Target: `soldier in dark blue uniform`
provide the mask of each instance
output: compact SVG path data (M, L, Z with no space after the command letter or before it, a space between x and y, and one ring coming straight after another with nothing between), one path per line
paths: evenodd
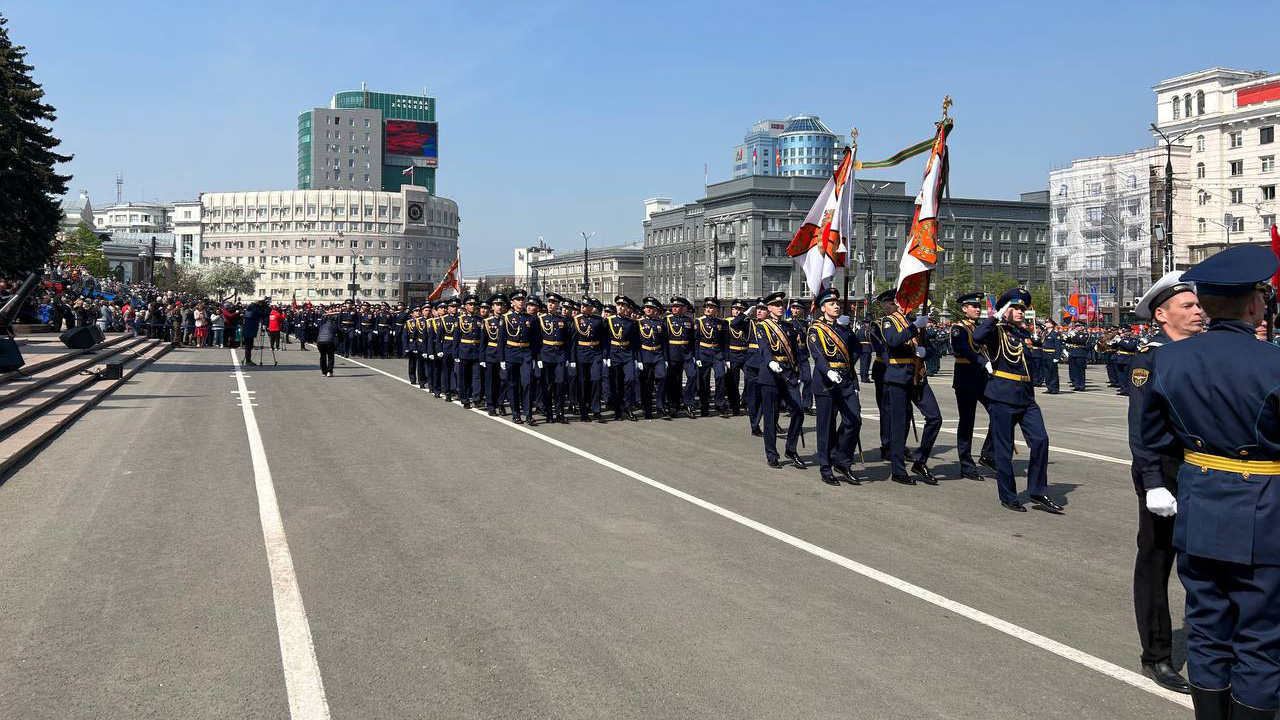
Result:
M997 315L987 319L974 330L974 341L984 346L993 370L984 390L994 446L999 498L1002 505L1011 510L1025 513L1026 509L1018 497L1013 470L1014 427L1020 427L1029 447L1028 488L1030 499L1047 512L1062 514L1062 507L1047 495L1048 438L1029 372L1026 351L1030 337L1022 326L1024 310L1031 304L1031 294L1022 288L1006 291L999 299Z
M757 381L759 376L761 355L759 351L758 334L758 325L767 312L761 299L755 299L746 311L731 322L731 329L745 334L747 345L746 356L743 365L743 392L747 409L750 431L753 436L760 436L764 433L760 428L760 406L759 387Z
M1160 278L1138 302L1135 311L1139 317L1153 319L1159 331L1138 350L1131 365L1128 417L1130 446L1132 457L1131 474L1138 500L1138 526L1133 584L1135 614L1142 648L1141 661L1143 673L1161 686L1176 692L1188 693L1188 685L1172 664L1172 628L1168 598L1169 577L1177 556L1173 541L1180 460L1153 452L1143 444L1141 434L1142 412L1147 389L1156 383L1151 371L1153 351L1166 344L1199 334L1207 321L1192 285L1181 280L1182 271L1173 271Z
M1043 379L1043 357L1042 338L1038 330L1031 327L1028 331L1030 342L1027 346L1028 369L1032 378L1033 387L1040 387L1044 384Z
M339 320L337 353L346 357L353 355L353 351L355 332L355 324L358 317L358 313L348 300L339 312Z
M458 297L454 296L445 303L446 313L441 319L440 323L442 344L437 353L437 359L441 364L441 379L444 386L445 400L451 403L459 392L455 377L455 361L457 356L458 340L458 313L460 302Z
M572 328L561 312L563 297L551 291L546 297L547 311L538 317L541 336L536 364L541 376L544 414L548 422L568 423L565 413L565 389L567 381L568 362L571 351Z
M355 352L365 359L369 359L371 347L376 345L375 329L376 311L369 303L364 303L361 308L357 325L357 345Z
M490 313L483 321L484 341L484 354L480 366L485 378L485 402L487 414L496 417L499 409L507 400L505 396L505 372L501 369L502 359L502 349L500 343L502 334L503 318L507 305L506 295L496 294L489 299Z
M841 315L839 293L829 288L820 293L815 302L820 316L808 325L806 343L814 364L810 381L816 405L817 458L822 482L835 486L840 484L832 470L851 484L860 485L860 480L851 469L854 449L858 442L861 425L858 381L855 375L855 364L861 351L849 324L848 315Z
M953 386L957 402L958 421L956 447L963 477L980 481L986 479L976 465L972 456L972 437L976 419L976 408L981 403L986 410L985 389L990 371L990 364L983 347L974 343L973 332L982 313L983 294L978 291L957 296L956 301L965 317L951 326L950 343L954 357ZM992 434L988 428L980 456L987 462L994 464Z
M441 318L443 311L443 305L440 300L430 301L430 311L427 323L424 346L426 354L428 377L428 388L435 398L440 398L443 392L440 365L438 358L441 351L442 341Z
M693 305L684 297L677 296L670 298L671 310L666 319L667 333L667 406L673 414L682 408L690 419L695 417L693 406L696 396L698 377L694 354L695 337L692 318L688 314Z
M1118 389L1117 394L1127 396L1130 373L1130 368L1134 356L1138 348L1138 340L1131 330L1126 329L1117 337L1115 345L1115 363L1117 374L1117 383Z
M1052 319L1044 319L1043 324L1042 347L1042 376L1046 390L1046 394L1060 394L1060 382L1058 368L1062 358L1063 346L1061 334Z
M923 429L911 469L927 485L937 485L937 480L927 465L942 424L941 414L922 367L929 350L920 343L929 319L925 311L913 320L909 320L898 308L896 301L883 303L893 310L880 320L877 335L884 345L885 365L883 377L884 394L889 416L891 479L901 484L915 485L915 480L906 472L906 440L912 405L919 410L924 419Z
M409 318L404 325L401 332L401 341L407 361L407 373L410 384L420 386L419 379L419 361L421 357L419 348L418 321L420 310L415 307L411 312Z
M580 384L577 372L577 364L575 360L575 347L577 336L575 325L576 320L580 313L580 304L572 298L564 298L562 305L564 310L563 314L566 320L568 341L565 352L565 399L568 411L575 415L581 412L580 403Z
M387 303L382 303L380 308L376 311L374 316L375 322L376 346L372 352L373 357L384 359L392 356L392 342L394 338L392 332L393 313Z
M609 348L603 362L609 379L611 404L614 412L614 420L638 420L630 405L640 365L640 339L637 322L632 315L639 309L633 299L619 294L615 299L616 315L605 320Z
M1075 327L1064 336L1064 342L1068 356L1069 372L1069 380L1073 391L1084 391L1086 386L1086 376L1089 352L1090 338L1083 328Z
M536 343L539 336L536 326L536 319L528 313L525 304L528 294L523 290L515 290L510 297L512 309L503 316L499 343L501 359L500 369L506 373L506 393L512 405L512 422L523 425L527 418L533 425L534 369L533 360L537 351Z
M1255 328L1267 318L1272 292L1267 282L1280 265L1268 248L1247 245L1230 247L1187 270L1182 279L1195 284L1200 303L1211 320L1206 332L1153 350L1142 415L1142 446L1179 460L1174 538L1179 575L1186 590L1187 670L1197 720L1274 720L1280 694L1280 525L1280 347L1256 339Z
M751 305L744 299L734 299L731 308L731 318L726 321L726 333L727 339L725 373L724 379L726 403L731 415L736 416L741 415L742 403L742 384L743 369L749 354L748 341L750 331L746 314Z
M788 415L785 455L794 467L804 470L807 466L796 452L804 416L799 393L799 373L796 355L796 345L802 340L796 336L794 327L783 320L786 293L776 292L765 297L763 301L767 307L769 316L757 323L757 351L759 370L757 380L760 396L759 413L763 421L763 437L767 464L774 469L782 467L777 451L777 424L781 409L786 408Z
M462 300L462 310L457 317L457 340L453 365L455 372L454 384L463 407L468 409L483 402L483 397L479 391L479 363L483 356L483 341L484 333L480 318L477 313L478 299L475 295L467 295Z
M859 377L861 383L873 383L870 373L875 354L870 336L875 321L868 317L861 322L855 334L861 349L859 360ZM850 305L850 317L854 317L852 305Z
M601 412L602 388L605 374L603 362L609 341L603 319L597 314L603 307L601 301L595 298L584 297L581 304L581 315L574 320L574 346L573 365L578 374L580 389L580 419L584 422L590 418L600 423L604 422Z
M656 414L670 421L674 416L674 411L669 412L666 403L666 370L667 362L666 325L663 306L656 297L647 296L642 299L643 307L643 317L638 320L638 330L640 337L640 358L642 363L638 380L640 387L642 414L647 419L653 419Z
M884 380L886 373L888 358L888 351L881 331L879 322L872 320L867 323L866 336L872 344L873 364L871 370L871 377L874 384L876 406L879 417L879 450L882 460L889 460L892 437L892 420ZM883 313L889 315L897 312L896 291L891 288L878 295L876 299Z
M400 340L403 336L405 326L411 314L409 309L403 303L399 303L393 313L392 318L392 331L389 342L390 344L389 355L399 358L404 358L404 349L403 344Z
M723 419L729 417L725 389L725 365L728 337L728 323L718 316L722 305L716 297L705 297L703 303L703 315L696 320L695 327L697 342L695 349L695 363L698 373L698 393L700 414L704 417L708 416L712 405Z
M797 362L800 378L800 387L801 405L806 414L812 414L813 398L811 388L812 369L810 363L808 344L804 340L807 336L808 326L810 321L807 316L808 304L799 298L793 298L790 302L790 318L786 321L792 324L796 332L796 336L802 340L798 343Z

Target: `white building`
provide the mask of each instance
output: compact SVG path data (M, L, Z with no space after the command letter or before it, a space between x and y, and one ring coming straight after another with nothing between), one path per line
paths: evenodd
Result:
M522 248L515 248L513 252L513 274L516 287L529 289L535 279L532 264L541 261L550 259L555 257L554 249L547 246L543 239L539 238L539 245Z
M200 264L202 257L201 239L202 235L202 202L198 200L176 201L171 208L171 226L176 246L177 260L184 264Z
M257 268L260 272L257 295L323 302L336 302L350 297L353 267L360 300L402 303L413 288L405 284L438 283L457 254L459 219L456 202L429 194L425 188L406 185L397 192L345 190L307 190L203 193L200 197L200 262L232 262Z
M1166 159L1164 147L1139 150L1127 154L1075 160L1069 167L1050 172L1050 239L1049 256L1055 314L1065 309L1067 297L1078 289L1084 294L1097 289L1099 310L1114 317L1116 307L1127 313L1155 279L1164 273L1163 238L1156 228L1164 225L1164 182ZM1177 144L1170 149L1175 178L1185 176L1191 149ZM1174 221L1174 241L1189 238L1191 223L1175 214ZM1185 246L1175 245L1175 261L1185 262Z
M1177 180L1174 207L1175 217L1185 218L1191 223L1186 264L1196 263L1231 243L1260 243L1269 241L1269 227L1276 221L1277 209L1276 130L1280 122L1280 74L1237 70L1216 67L1164 80L1154 87L1157 102L1156 125L1170 139L1182 138L1181 142L1192 147L1188 172L1174 174Z
M93 227L97 230L107 232L162 233L171 231L170 221L171 205L138 201L129 201L93 209Z

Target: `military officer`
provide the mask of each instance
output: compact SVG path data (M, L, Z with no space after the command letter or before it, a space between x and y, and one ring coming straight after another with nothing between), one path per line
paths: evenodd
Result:
M1067 351L1069 370L1069 380L1073 391L1084 391L1086 386L1086 373L1090 340L1087 334L1081 328L1075 328L1064 337L1064 343Z
M923 429L911 469L925 484L936 485L938 481L927 465L942 424L941 414L925 374L920 370L929 350L920 343L929 320L928 313L922 312L913 320L909 320L892 297L884 305L892 310L880 320L877 335L883 343L885 355L885 368L883 372L884 395L889 417L891 478L896 483L912 485L916 482L906 471L906 440L912 405L920 411L924 419Z
M982 292L971 292L957 296L956 301L964 316L962 320L952 324L950 332L950 343L954 357L953 386L957 402L958 421L956 447L963 477L980 481L986 479L975 463L972 454L972 436L976 419L976 409L979 404L986 405L984 393L988 378L990 365L983 346L974 343L973 332L982 313ZM989 429L986 433L980 457L993 464L993 436Z
M751 329L738 318L744 318L751 305L744 299L735 299L731 306L731 318L726 321L726 333L727 339L725 373L724 379L726 403L731 415L736 416L741 415L742 403L742 382L743 368L748 356L748 335Z
M565 352L566 357L565 366L565 400L569 412L576 415L580 412L580 385L574 353L577 336L575 325L576 318L580 315L580 304L572 298L564 298L562 305L564 309L563 314L566 320L568 342Z
M688 313L692 310L692 303L681 295L670 298L671 309L666 319L667 331L667 385L668 389L667 404L673 413L683 409L689 418L695 418L693 406L696 395L698 377L694 354L694 331L692 319Z
M1062 337L1053 320L1048 318L1043 321L1042 350L1042 373L1043 383L1046 389L1046 394L1060 394L1060 381L1058 371L1058 366L1061 362L1063 348Z
M374 313L376 339L376 347L372 353L375 357L384 359L392 355L391 347L393 338L392 331L393 313L387 303L382 303L380 308Z
M1178 551L1177 566L1186 593L1187 673L1197 720L1274 720L1280 693L1280 531L1280 395L1280 347L1256 339L1254 329L1265 320L1273 292L1268 282L1280 265L1269 248L1244 244L1225 249L1186 271L1181 280L1194 283L1199 301L1210 321L1206 332L1152 350L1141 421L1143 447L1179 460L1173 542Z
M451 402L460 391L456 383L454 366L458 351L458 313L460 306L460 299L455 295L445 303L445 312L440 321L442 344L437 353L437 359L441 364L441 375L446 401Z
M760 428L760 409L758 380L761 356L759 351L758 334L759 323L768 314L762 300L756 299L750 303L751 307L731 322L731 328L743 334L747 343L746 357L743 363L743 392L747 409L750 431L753 436L761 436L763 432Z
M464 408L470 409L474 404L478 405L483 401L479 392L478 365L483 356L483 339L484 331L477 313L478 299L473 293L462 298L462 311L456 316L457 326L456 330L457 336L453 361L454 384L458 397Z
M1017 494L1013 471L1014 427L1019 426L1029 447L1028 488L1030 499L1047 512L1062 514L1063 508L1047 495L1048 437L1032 383L1026 353L1028 333L1022 326L1024 310L1032 303L1030 293L1019 288L1004 292L997 304L999 310L975 329L973 335L975 342L984 346L992 369L984 391L994 445L999 500L1004 507L1019 512L1027 511Z
M376 321L376 311L368 302L362 306L357 327L357 347L354 351L365 359L370 358L370 348L377 344L375 319Z
M1168 597L1168 580L1176 558L1173 536L1179 460L1152 452L1143 445L1141 434L1142 410L1147 388L1152 385L1151 366L1152 351L1168 343L1182 340L1202 332L1206 320L1192 285L1181 280L1182 271L1172 271L1158 280L1138 302L1134 312L1140 317L1152 319L1159 331L1138 350L1131 365L1128 417L1130 446L1132 457L1131 474L1138 497L1138 526L1133 588L1135 612L1142 649L1141 664L1144 674L1166 689L1184 693L1190 692L1185 680L1174 668L1172 662L1172 631Z
M484 341L484 354L480 366L485 379L484 383L486 391L485 402L487 415L498 416L498 409L507 401L505 395L505 372L501 369L502 359L501 337L507 303L506 295L496 294L489 299L490 313L483 321Z
M551 291L546 297L547 311L538 317L541 336L536 364L542 378L542 398L544 414L548 422L568 423L565 414L565 390L567 379L567 365L571 351L571 325L561 312L563 297Z
M525 303L529 295L524 289L514 290L510 297L512 309L503 316L499 341L501 361L500 369L506 373L506 393L512 405L512 421L517 424L524 424L527 418L533 425L534 369L533 360L537 351L536 343L539 335L536 328L536 319L528 313Z
M808 345L805 341L810 320L808 318L808 304L800 298L796 297L789 302L790 316L787 322L791 323L796 331L796 337L801 339L798 343L797 362L800 380L800 386L801 406L807 414L812 414L813 398L811 388L811 369Z
M874 325L873 319L868 317L860 323L855 335L860 346L859 367L860 383L873 383L870 373L872 364L875 354L870 336L871 331ZM855 317L854 305L850 302L848 317Z
M1026 345L1028 365L1033 387L1040 387L1044 385L1043 372L1043 359L1044 355L1042 345L1043 339L1038 329L1033 327L1028 332L1028 338L1030 342Z
M801 434L804 415L798 388L799 376L796 348L799 339L793 326L783 320L786 296L784 292L774 292L762 299L769 315L757 323L757 349L759 372L756 380L759 390L760 405L758 410L763 422L763 439L767 464L774 469L783 467L777 452L777 424L781 409L785 407L788 413L785 455L794 467L804 470L807 466L797 453L797 445Z
M404 325L401 332L401 342L404 349L404 354L407 359L407 372L410 384L421 387L419 376L419 361L421 357L419 347L418 319L421 313L420 309L415 307L410 313L409 318Z
M640 385L641 404L644 418L652 420L656 415L668 420L674 418L674 411L669 412L666 403L666 363L667 350L666 325L663 306L656 297L647 296L642 299L643 309L643 317L638 320L638 330L640 338L640 358L642 363L638 381Z
M698 386L699 408L701 416L707 417L713 405L722 419L729 417L724 383L728 333L728 324L718 316L722 306L718 298L706 297L703 302L703 313L695 323L697 342L695 349L695 362L698 372Z
M614 413L614 420L637 420L630 405L638 372L642 367L638 326L633 314L639 309L636 303L626 295L616 295L615 300L616 315L606 319L606 328L609 339L609 350L603 362L609 379L610 389L610 398Z
M854 449L858 442L861 424L858 381L855 375L855 363L862 350L850 328L848 315L841 315L839 293L830 288L820 292L815 301L820 316L807 327L806 343L814 364L810 381L816 405L817 458L822 482L838 487L837 473L850 484L861 485L860 480L851 469Z
M602 386L605 374L603 360L609 348L604 320L598 315L603 306L600 300L592 297L584 297L581 303L581 315L574 320L575 335L573 365L578 374L580 403L579 407L580 419L584 422L588 421L588 411L594 421L601 423L605 422L601 414Z
M1118 389L1117 394L1122 395L1128 395L1129 372L1133 358L1138 348L1138 342L1136 337L1130 329L1125 329L1117 338L1115 344L1115 363Z
M406 307L403 303L398 303L392 315L392 330L389 341L389 348L388 355L398 358L404 357L404 350L403 343L399 341L403 336L404 328L411 314L410 309Z
M337 353L349 358L353 353L355 330L355 323L358 318L358 314L350 301L346 301L339 312L339 328Z
M888 365L888 351L878 322L869 318L866 327L867 331L866 336L871 343L874 359L871 370L871 377L874 384L876 406L879 417L879 450L882 460L889 460L893 425L884 378ZM891 288L875 297L885 317L899 311L896 302L896 291Z

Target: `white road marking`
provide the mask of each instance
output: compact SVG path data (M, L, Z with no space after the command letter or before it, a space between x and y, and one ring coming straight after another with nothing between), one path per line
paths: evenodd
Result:
M291 720L329 720L330 713L316 656L310 628L301 596L263 443L238 358L233 350L231 354L241 401L251 455L261 523L270 573L277 628Z
M1188 696L1166 690L1142 675L1047 637L863 564L643 475L586 451L503 418L490 416L483 409L473 408L472 412L600 465L675 497L877 582L964 617L1087 668L1187 708L1193 707ZM348 359L352 362L405 384L410 384L407 380L356 360ZM1110 460L1106 456L1085 455Z
M1131 460L1050 445L1049 448L1051 452L1061 453L1126 466L1131 466ZM864 412L861 416L865 419L880 419L878 414ZM975 441L985 441L985 434L975 431L973 437ZM956 435L957 429L942 427L940 431ZM1028 447L1026 443L1015 439L1015 444L1024 447Z

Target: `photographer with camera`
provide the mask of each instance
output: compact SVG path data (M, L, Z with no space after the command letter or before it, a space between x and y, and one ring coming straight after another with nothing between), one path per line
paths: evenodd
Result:
M266 298L246 305L243 313L242 338L244 349L244 364L248 366L258 365L251 358L256 337L259 333L261 323L269 311L270 298Z

